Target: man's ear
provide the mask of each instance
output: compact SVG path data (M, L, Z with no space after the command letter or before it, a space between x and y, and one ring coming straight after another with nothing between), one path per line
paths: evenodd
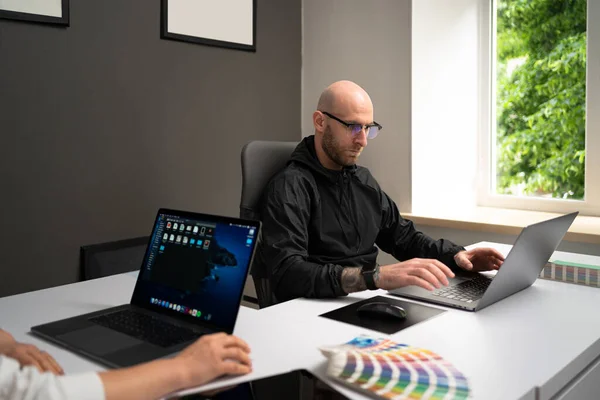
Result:
M324 116L321 112L317 111L316 110L313 114L313 124L316 132L322 133L325 129L325 120Z

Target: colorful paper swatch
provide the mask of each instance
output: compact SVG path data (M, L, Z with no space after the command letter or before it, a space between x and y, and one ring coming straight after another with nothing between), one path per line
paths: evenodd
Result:
M387 399L429 399L436 400L465 399L469 398L470 392L468 382L465 376L461 373L450 363L432 351L397 343L385 338L373 338L365 336L360 336L343 345L320 348L321 352L329 359L327 371L328 376L363 392Z
M545 279L595 287L600 287L599 271L600 266L581 264L556 260L548 262L540 274L540 278Z

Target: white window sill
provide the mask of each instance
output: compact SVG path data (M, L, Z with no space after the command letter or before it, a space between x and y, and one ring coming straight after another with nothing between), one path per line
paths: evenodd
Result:
M432 226L455 229L478 231L517 235L525 226L564 214L521 210L486 207L476 207L468 210L445 211L433 210L417 210L411 213L400 213L403 217L410 220L419 225ZM600 217L583 216L579 215L576 219L565 236L564 240L574 242L600 244Z

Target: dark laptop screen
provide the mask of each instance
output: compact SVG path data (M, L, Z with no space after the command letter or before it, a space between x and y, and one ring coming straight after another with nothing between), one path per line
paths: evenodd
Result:
M167 210L161 210L158 214L131 303L213 326L220 330L231 332L236 319L246 277L253 254L259 227L258 222Z

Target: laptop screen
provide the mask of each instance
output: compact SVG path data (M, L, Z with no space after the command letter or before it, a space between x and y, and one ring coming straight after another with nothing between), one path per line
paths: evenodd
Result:
M252 259L260 225L254 221L161 209L157 216L132 300L132 304L162 312L231 333L235 323L248 270Z

